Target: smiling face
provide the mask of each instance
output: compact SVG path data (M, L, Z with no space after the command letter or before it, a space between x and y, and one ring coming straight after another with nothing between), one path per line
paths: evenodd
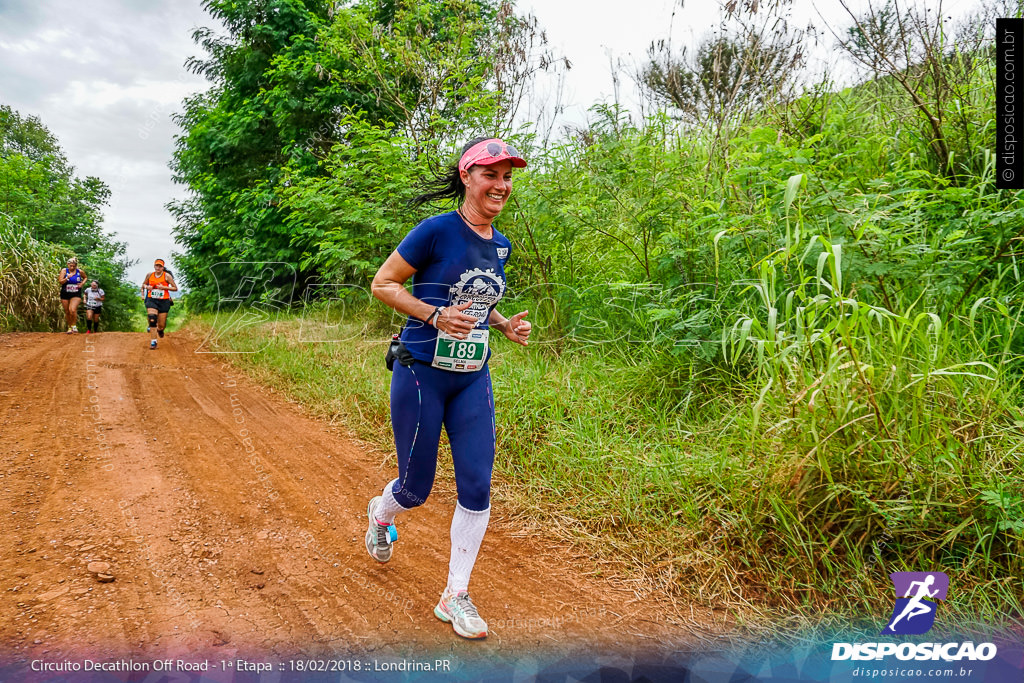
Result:
M466 187L466 204L481 215L489 219L496 217L503 209L510 195L512 187L512 165L510 161L506 160L487 166L473 166L461 172L461 178Z

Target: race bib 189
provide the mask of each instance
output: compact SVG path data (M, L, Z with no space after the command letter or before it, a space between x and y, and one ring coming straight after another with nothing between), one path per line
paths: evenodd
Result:
M466 339L461 340L438 331L437 341L432 366L441 369L458 372L475 372L482 368L487 358L489 334L489 329L474 329L469 332Z

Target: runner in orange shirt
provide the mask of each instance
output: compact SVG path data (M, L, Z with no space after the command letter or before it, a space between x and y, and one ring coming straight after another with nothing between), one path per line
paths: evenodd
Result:
M167 315L173 302L170 297L170 292L179 290L170 271L165 270L163 259L157 259L154 264L154 271L147 275L143 282L142 289L144 295L148 321L147 332L151 333L150 349L157 349L157 337L163 338Z

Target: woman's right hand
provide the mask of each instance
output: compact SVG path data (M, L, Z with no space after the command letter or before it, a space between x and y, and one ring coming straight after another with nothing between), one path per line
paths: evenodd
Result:
M476 317L463 313L466 309L473 305L473 301L469 301L462 304L445 307L433 324L439 330L458 339L465 339L470 331L476 327L479 321Z

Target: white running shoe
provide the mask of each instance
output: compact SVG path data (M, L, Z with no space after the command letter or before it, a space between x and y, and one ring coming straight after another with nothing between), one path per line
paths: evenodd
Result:
M367 509L368 527L365 539L366 548L371 557L379 562L384 563L391 559L393 543L397 540L397 528L393 525L383 525L376 521L375 514L375 509L382 500L382 496L376 496L369 501Z
M151 340L149 348L155 350L157 347L157 340Z
M487 624L480 616L467 591L460 591L454 594L443 595L434 610L435 617L446 623L451 623L456 633L465 638L471 639L487 637Z

